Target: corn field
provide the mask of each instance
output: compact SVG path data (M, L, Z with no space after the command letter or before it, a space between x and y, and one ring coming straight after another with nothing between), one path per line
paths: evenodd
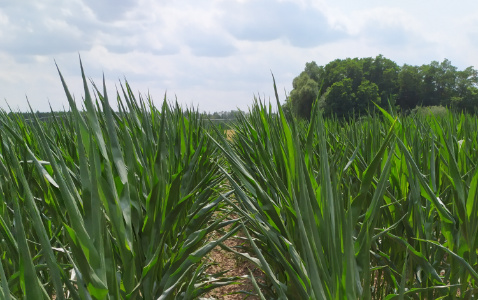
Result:
M84 96L79 109L60 72L60 76L71 111L60 116L52 112L50 121L40 121L33 113L28 121L20 114L0 112L0 299L197 299L217 287L237 283L239 278L209 273L207 256L215 247L222 247L249 261L262 271L263 277L248 276L260 299L474 299L478 292L477 232L478 228L478 120L471 115L448 113L445 117L421 116L399 116L392 110L378 109L378 114L351 120L324 119L316 105L309 121L300 121L283 113L277 97L278 111L258 100L232 126L234 134L228 137L224 130L205 120L198 111L165 102L158 109L149 97L135 96L127 82L121 85L116 96L118 111L112 111L104 82L100 88L86 79L82 68ZM223 244L226 239L235 237L240 231L247 241L249 253L242 253ZM214 241L207 237L227 227L226 233Z

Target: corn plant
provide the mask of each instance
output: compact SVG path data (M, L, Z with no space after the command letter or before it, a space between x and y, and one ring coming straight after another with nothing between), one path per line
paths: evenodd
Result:
M230 283L235 279L207 274L203 257L220 242L234 234L238 227L218 240L208 241L205 237L210 233L234 222L223 217L212 218L213 213L223 206L222 197L216 190L224 176L219 172L217 148L204 130L204 121L196 110L184 110L177 105L168 105L165 100L160 110L153 105L151 98L135 97L126 81L116 96L119 109L116 113L111 109L105 85L100 90L94 83L88 84L82 68L84 90L83 109L79 109L63 78L59 73L71 111L61 115L52 114L47 122L39 121L33 113L28 121L19 115L2 112L0 118L0 294L2 299L153 299L194 299L215 287Z
M396 112L378 107L379 114L342 121L336 118L324 119L316 105L308 122L284 114L278 102L278 112L258 100L235 121L233 140L227 140L222 128L206 123L198 112L164 102L158 110L150 97L134 96L128 83L121 84L116 96L118 111L112 111L104 80L100 88L87 80L81 67L85 95L79 109L60 72L60 76L70 108L69 112L53 113L48 121L40 121L32 112L30 117L0 110L0 299L195 299L218 286L235 283L238 278L208 273L205 257L216 245L228 249L223 242L242 228L250 246L249 254L230 250L263 270L265 278L250 277L260 299L471 299L477 294L478 172L478 120L464 114L398 116ZM231 224L233 229L217 240L211 241L208 235ZM227 213L215 213L227 206L234 208L240 219L229 220ZM224 180L233 188L223 191Z
M243 254L267 274L267 284L257 288L261 298L288 299L419 299L456 298L470 299L477 291L477 245L476 237L478 210L477 179L477 120L469 116L448 114L445 118L423 117L398 117L382 109L381 115L367 117L345 123L334 119L324 120L316 106L313 110L310 122L301 122L285 116L278 102L278 113L264 105L259 99L251 108L248 116L243 115L236 123L234 140L230 142L222 138L218 143L232 168L230 172L223 171L233 187L237 202L229 201L247 221L244 226L257 259Z

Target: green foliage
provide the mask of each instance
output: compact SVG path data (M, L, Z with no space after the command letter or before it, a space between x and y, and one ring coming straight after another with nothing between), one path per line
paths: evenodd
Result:
M294 79L293 84L294 89L291 92L290 96L292 100L292 104L293 110L297 115L303 118L308 118L310 114L310 108L316 100L319 93L319 87L317 82L309 77L309 76L306 72L302 72L300 76Z
M353 82L350 78L346 78L332 85L323 96L324 102L320 104L326 116L330 116L335 115L341 118L348 118L352 113L359 114L363 114L374 110L374 103L380 104L381 102L378 91L378 86L374 83L364 79L354 92L353 86Z
M313 102L307 94L299 92L306 86L313 87L316 92L316 98L319 98L319 106L327 115L331 115L335 114L340 117L349 117L353 114L363 114L374 107L372 103L387 103L391 97L396 97L398 90L396 87L398 80L398 75L399 67L393 62L380 55L375 58L353 59L348 58L344 60L337 59L329 63L324 67L319 67L315 62L307 63L304 72L293 80L293 89L291 93L289 102L298 116L302 117L309 118ZM317 82L319 88L315 88L314 84L301 78L306 75L310 79Z
M361 112L371 108L358 105L370 99L380 102L380 86L369 78L373 61L365 60L366 69L360 77L354 61L342 74L355 74L362 79L357 82L346 76L330 85L312 110L310 120L295 119L282 110L275 90L279 111L256 101L247 114L236 114L233 138L227 139L222 129L215 125L206 126L203 114L164 102L159 110L150 99L136 98L126 82L117 96L119 112L111 110L104 82L101 90L93 84L92 94L82 69L85 111L79 111L60 73L71 111L60 115L52 114L47 122L39 120L38 116L0 112L0 299L196 299L215 287L235 283L237 279L207 273L208 263L203 259L214 247L221 246L250 261L263 271L265 278L250 277L260 299L470 299L478 293L478 120L470 114L452 112L441 106L418 108L410 116L399 117L377 105L383 119L365 115L342 122L335 117L324 119L318 104L332 105L330 95ZM221 244L239 230L243 231L252 252L240 253ZM468 71L458 80L461 91L477 94L465 81L473 82L473 72ZM208 235L229 225L232 229L219 240L210 241ZM232 208L237 219L227 219L229 211L217 215L226 205ZM323 72L311 64L310 74ZM310 81L314 75L305 74L301 80ZM230 191L224 190L224 180L229 182ZM409 76L421 71L411 68Z
M184 110L177 105L168 105L165 101L159 110L152 105L151 99L135 98L127 82L121 88L122 96L117 95L119 112L111 110L104 82L101 90L94 85L94 100L82 70L85 96L82 105L87 109L80 113L60 73L71 111L61 117L52 113L48 121L41 121L32 113L27 122L23 115L0 112L0 292L1 298L51 299L195 299L214 287L234 282L235 278L218 278L205 272L206 265L200 266L202 258L225 239L236 232L235 222L212 217L215 212L223 206L223 196L216 191L224 176L219 171L217 147L204 129L205 121L196 110ZM228 225L233 225L230 233L217 240L208 241L205 236Z
M313 110L310 121L288 120L280 109L278 113L270 111L262 103L255 103L248 116L239 118L235 128L235 139L231 141L221 138L221 148L231 167L231 172L225 173L233 188L236 201L230 201L243 218L247 235L257 259L245 256L265 272L269 284L262 286L261 295L277 299L469 299L477 293L478 201L478 169L475 163L478 159L478 120L470 115L447 113L443 116L426 116L419 113L402 118L395 117L380 107L384 120L365 116L358 121L340 122L336 119L323 119L317 105ZM351 90L353 84L349 78L336 83L345 93ZM436 114L443 112L443 108L438 107L429 111Z
M475 114L478 110L478 88L474 87L470 87L465 91L463 96L457 96L451 97L450 106L460 111L466 111L471 113L475 112Z
M354 103L354 110L360 114L371 111L374 107L373 103L380 105L381 103L381 99L379 95L379 91L378 86L374 83L367 80L363 80L359 87L357 89L356 95Z
M400 88L397 103L402 109L410 109L415 107L420 101L421 76L419 68L416 66L404 65L401 70L399 74L399 84Z
M355 95L353 92L352 83L353 85L352 79L347 78L340 81L336 82L329 88L324 96L325 98L324 111L327 115L331 115L335 114L340 117L348 116L349 110L353 106Z
M305 67L304 72L308 75L310 79L314 80L315 82L319 82L324 72L324 68L320 66L319 66L313 61L311 62L307 62L305 65Z
M405 111L411 110L416 106L446 106L463 111L474 112L478 107L476 95L478 90L478 80L477 71L470 67L460 72L446 59L441 63L434 61L427 65L418 66L404 65L400 67L391 60L380 55L374 58L337 59L324 66L318 66L315 62L307 63L304 71L294 79L292 92L288 101L298 116L309 118L312 106L314 94L319 100L319 107L328 115L335 115L348 118L354 114L358 115L365 114L373 108L372 101L387 108L389 102ZM316 81L318 89L310 80ZM314 91L309 94L304 91ZM344 107L344 102L349 105ZM308 76L306 80L302 77Z
M439 117L446 117L449 113L448 109L442 106L429 106L427 107L418 107L414 108L411 112L412 115L418 115L422 117L430 116Z

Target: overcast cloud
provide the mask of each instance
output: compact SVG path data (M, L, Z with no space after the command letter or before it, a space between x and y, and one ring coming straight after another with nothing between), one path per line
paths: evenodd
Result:
M0 1L0 107L7 109L5 100L15 109L27 110L26 95L34 110L49 111L48 101L56 111L68 105L55 66L56 61L70 88L78 100L83 95L82 90L78 54L82 57L86 75L99 82L104 71L110 95L114 93L119 80L127 79L134 90L145 94L149 92L157 104L161 102L166 91L169 99L176 99L183 104L199 106L202 111L223 111L237 108L246 109L255 95L270 97L273 93L271 70L274 74L280 91L290 91L292 79L303 70L305 63L314 60L321 66L336 58L376 56L382 54L400 64L423 64L448 58L461 69L478 65L478 1L471 1L401 1L241 0L211 0L185 1L123 0L115 1L83 0L58 1L48 0Z

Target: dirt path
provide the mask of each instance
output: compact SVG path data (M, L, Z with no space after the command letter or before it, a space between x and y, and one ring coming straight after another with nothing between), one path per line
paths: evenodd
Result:
M212 250L208 256L209 262L214 264L206 271L211 274L227 271L224 276L236 277L249 276L251 270L256 280L263 277L263 273L254 264L243 258L229 251L225 250L219 246ZM205 295L202 299L222 299L229 300L246 299L255 300L260 298L252 295L256 294L254 287L248 278L239 280L239 284L224 286L213 290ZM223 244L228 247L238 252L243 253L246 251L242 248L248 248L248 243L243 232L239 231L236 235L226 240ZM234 130L226 130L227 139L231 141L235 134ZM211 236L210 239L217 239L222 236L216 234L216 236ZM229 226L225 228L226 233L232 228ZM238 217L231 213L230 218L236 218ZM253 253L248 253L253 256Z
M223 276L232 277L241 277L250 276L251 270L256 280L261 281L264 275L255 265L246 259L236 254L226 250L218 246L211 251L207 258L208 262L213 265L207 269L207 273L212 274L228 271ZM245 278L237 281L240 283L217 288L206 294L202 299L223 299L227 300L246 299L254 300L261 298L254 296L256 292L249 278ZM241 229L236 235L225 240L223 244L227 247L244 254L249 247L249 243ZM231 230L233 225L228 225L222 234L215 232L208 238L211 240L216 240ZM228 216L229 219L235 219L239 217L233 213ZM252 253L248 252L252 256L256 256Z

